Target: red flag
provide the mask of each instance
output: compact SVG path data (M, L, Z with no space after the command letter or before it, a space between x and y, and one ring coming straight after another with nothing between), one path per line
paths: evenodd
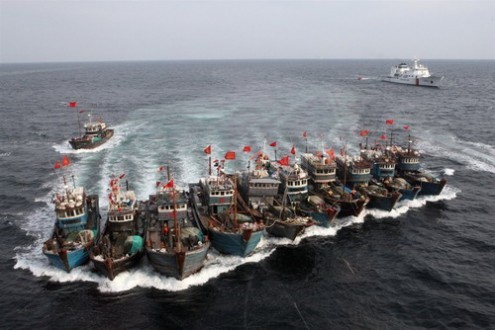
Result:
M123 179L125 177L125 173L124 173L120 175L119 178L119 179Z
M279 164L287 166L289 165L289 156L286 156L282 158L278 161Z
M55 170L56 169L60 169L61 168L61 164L58 162L57 161L54 165Z
M307 138L307 133L305 130L303 133L303 137L306 138Z
M364 137L368 135L369 134L369 130L361 130L359 134L360 134L360 136Z
M277 143L276 141L273 142L269 144L271 147L276 147Z
M244 146L243 151L244 152L251 152L251 147L249 146Z
M65 155L62 160L62 163L61 163L63 167L70 165L70 161L67 155Z
M402 127L406 130L409 130L410 128L410 126L409 125L405 125Z
M386 122L387 125L393 125L394 121L393 119L387 119Z
M165 166L160 166L158 170L159 172L165 170Z
M174 181L173 179L171 180L166 184L162 187L166 188L173 188L174 186Z
M291 154L295 155L296 154L296 150L294 145L293 145L291 150Z
M228 151L225 155L224 159L225 158L227 160L235 160L236 156L235 152L233 151Z
M204 152L207 154L211 154L211 145L208 145L205 149L204 147Z
M69 103L69 107L72 108L78 107L77 106L77 102L75 101L70 101Z
M380 139L384 140L387 139L386 135L384 134L382 135L381 135Z

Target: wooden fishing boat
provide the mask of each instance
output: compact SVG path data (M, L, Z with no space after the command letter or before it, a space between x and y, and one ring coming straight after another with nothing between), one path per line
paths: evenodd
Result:
M173 178L163 185L159 184L156 194L149 197L149 214L147 218L146 241L146 252L151 265L161 274L181 280L198 271L203 267L210 244L208 236L204 235L196 221L191 207L188 193L179 191L175 188Z
M84 187L77 187L73 177L73 187L69 189L66 175L64 173L63 178L64 190L55 194L53 201L55 205L55 223L51 238L44 242L42 249L43 253L48 259L51 264L58 268L69 272L74 268L89 262L89 253L99 236L100 221L101 217L99 213L99 200L98 195L87 195ZM56 169L64 170L71 164L69 159L66 155L61 162L54 165Z
M78 106L77 102L70 102L69 105L70 108L75 108L77 114L79 130L79 136L71 138L69 141L69 143L73 149L93 149L103 144L109 140L114 134L114 129L108 128L106 124L102 119L98 117L96 121L93 121L91 111L88 115L88 120L83 126L84 130L84 134L81 134L81 124L80 117L82 113L85 113L85 110L77 110Z
M111 192L109 196L110 203L104 231L98 245L94 247L90 254L90 258L96 270L107 277L112 280L119 274L135 266L144 254L144 244L143 240L145 219L147 210L147 202L138 202L133 191L126 188L125 192L121 191L120 181L123 177L123 174L120 177L111 179L110 184Z
M264 227L263 223L252 216L248 214L242 214L237 211L237 201L236 176L231 177L220 172L219 175L209 175L208 177L200 179L199 184L190 184L191 199L198 222L202 223L202 227L206 229L213 247L219 252L244 257L252 253L260 241L263 233Z

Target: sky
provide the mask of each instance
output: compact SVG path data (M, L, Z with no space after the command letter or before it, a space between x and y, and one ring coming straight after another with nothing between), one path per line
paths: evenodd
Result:
M342 0L310 1L254 0L250 1L234 0L227 1L109 0L36 0L0 0L0 63L46 62L113 61L221 59L409 59L495 59L495 0L413 0Z

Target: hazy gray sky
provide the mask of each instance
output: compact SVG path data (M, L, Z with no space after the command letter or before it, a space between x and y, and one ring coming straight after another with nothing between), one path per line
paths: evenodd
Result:
M453 1L439 0L417 1L406 0L286 1L269 0L247 1L145 1L96 1L56 0L50 1L0 0L0 63L19 62L198 59L372 58L475 59L495 59L495 0L475 0Z

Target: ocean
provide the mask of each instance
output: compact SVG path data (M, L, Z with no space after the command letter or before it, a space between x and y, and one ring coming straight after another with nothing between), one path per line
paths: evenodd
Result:
M88 63L0 64L0 296L1 329L87 328L91 327L167 329L172 328L216 329L250 328L265 329L378 329L441 328L486 329L495 327L495 189L495 61L423 60L433 73L446 76L440 89L382 83L377 77L387 73L396 60L221 60L217 61L188 61ZM402 203L390 213L367 210L359 218L344 218L333 228L309 227L301 238L292 241L264 236L254 254L246 258L227 256L211 251L203 270L182 281L161 276L152 269L145 257L136 268L110 281L95 272L90 264L75 269L69 274L50 266L41 252L42 243L49 237L54 224L52 196L62 185L59 174L52 166L66 154L72 162L69 171L89 192L99 194L103 219L108 207L108 184L110 176L125 173L130 186L142 201L154 192L159 166L169 166L177 186L184 188L207 174L208 160L202 149L211 144L213 157L221 159L227 151L237 151L236 160L226 162L226 172L244 171L251 155L241 151L248 144L256 152L276 140L278 156L288 154L293 144L299 154L306 148L302 132L307 131L309 150L346 148L350 154L358 152L360 130L369 129L375 137L385 132L385 120L393 119L397 141L405 140L404 125L409 125L416 147L423 153L423 168L449 181L442 194ZM77 100L79 108L102 118L117 132L109 142L93 151L72 151L67 141L78 133L78 113L66 104Z

